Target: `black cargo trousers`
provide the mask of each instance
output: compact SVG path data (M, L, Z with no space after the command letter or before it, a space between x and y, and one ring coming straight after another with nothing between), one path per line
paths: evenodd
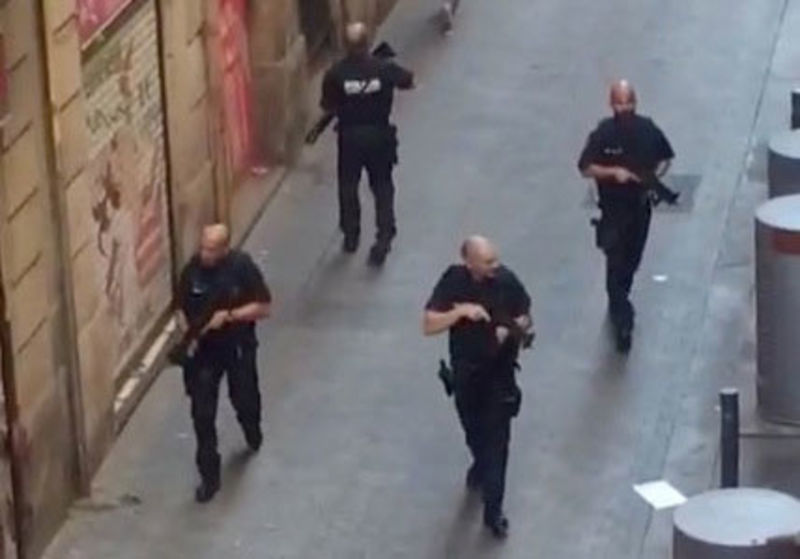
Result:
M362 171L366 169L369 181L369 185L374 197L377 233L377 243L388 247L396 233L394 202L395 189L392 176L393 168L397 161L397 142L396 127L388 125L365 125L341 127L338 132L338 184L340 216L340 228L346 238L358 239L360 235L361 210L358 189Z
M454 361L455 385L455 403L461 424L465 433L466 443L473 457L473 466L482 490L484 503L484 521L491 522L496 520L502 512L502 506L505 490L505 480L508 458L512 418L517 416L521 403L521 392L516 383L515 375L516 363L505 360L496 360L478 364Z
M221 463L218 447L216 420L221 379L226 374L229 395L246 440L251 447L261 443L261 400L258 382L256 361L257 345L252 342L238 342L224 347L202 348L185 368L184 375L186 389L191 401L191 415L197 443L195 459L202 481L211 484L219 483Z
M618 329L631 331L634 324L634 309L629 297L635 274L641 262L649 231L652 211L649 200L643 197L642 201L605 203L601 205L602 216L597 232L597 245L604 251L606 258L606 287L609 303L609 312L613 325Z

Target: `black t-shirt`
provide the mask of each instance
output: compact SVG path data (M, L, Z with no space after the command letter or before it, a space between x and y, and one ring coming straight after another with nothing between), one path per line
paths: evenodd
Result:
M324 110L334 112L338 118L339 129L350 127L367 125L382 126L388 125L393 101L394 89L410 89L413 85L413 74L395 63L370 56L363 57L349 56L328 69L323 79L321 105Z
M661 161L672 159L675 154L665 135L657 125L649 118L634 114L630 121L623 124L613 117L602 120L588 138L579 160L578 167L582 171L592 164L623 167L635 173L652 173ZM597 181L600 203L628 202L641 200L642 189L628 185L622 186L612 181L607 182Z
M512 271L502 265L494 278L477 282L465 265L452 265L445 272L436 285L431 296L426 305L426 309L438 312L448 312L458 303L474 303L482 305L492 317L492 324L484 321L475 322L463 319L451 327L449 334L449 345L452 362L483 363L497 356L496 323L516 318L530 313L531 300L525 288Z
M206 313L209 306L215 302L219 309L233 309L252 302L271 302L271 293L263 278L262 274L249 255L241 251L231 250L225 258L213 267L203 267L198 256L194 256L182 271L178 285L177 302L189 322L193 323ZM209 332L202 337L201 345L215 346L233 343L256 343L255 330L255 322L237 322L229 324L218 330Z

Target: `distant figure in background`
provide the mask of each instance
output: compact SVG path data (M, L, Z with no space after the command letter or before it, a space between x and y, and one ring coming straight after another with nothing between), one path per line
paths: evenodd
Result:
M460 0L443 0L440 14L443 32L446 34L451 34L453 27L454 17L460 3Z

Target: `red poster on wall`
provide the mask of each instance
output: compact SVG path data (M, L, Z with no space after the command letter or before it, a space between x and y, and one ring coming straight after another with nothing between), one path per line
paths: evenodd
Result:
M236 176L249 169L252 163L253 136L252 131L252 99L251 86L252 78L250 70L249 50L246 20L246 0L218 0L218 11L219 33L218 53L222 75L222 107L225 126L225 142L229 167Z
M78 13L78 22L80 42L83 46L90 41L97 33L108 25L128 5L133 1L131 0L76 0Z

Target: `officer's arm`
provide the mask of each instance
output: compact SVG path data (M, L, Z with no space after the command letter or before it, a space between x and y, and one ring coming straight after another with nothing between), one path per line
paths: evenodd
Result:
M188 273L187 268L183 268L179 277L173 298L174 314L177 325L180 331L186 331L189 327L189 322L185 311L186 305L186 299L188 288Z
M249 303L233 309L229 310L229 322L255 322L269 317L271 310L271 303L258 301Z
M582 176L586 178L590 178L602 182L614 182L623 183L631 181L637 182L638 178L629 171L621 167L601 165L596 163L600 150L598 131L593 131L588 138L586 144L581 153L578 163L578 168Z
M271 310L272 295L259 269L248 254L241 254L239 266L239 270L241 281L250 301L236 308L230 309L228 316L228 322L255 322L269 317Z
M583 177L602 181L609 180L613 180L614 174L614 168L596 164L595 162L597 158L599 149L598 146L597 131L590 134L580 155L578 163L578 169Z
M436 335L448 330L463 318L463 307L458 306L454 306L451 310L447 311L426 310L424 314L423 325L423 329L424 335L429 336Z
M323 79L320 105L324 112L332 113L335 112L338 107L339 101L339 89L336 77L331 71L327 71Z
M511 276L515 285L514 304L514 308L512 312L515 315L513 319L517 326L524 332L530 332L533 328L533 322L531 314L531 307L532 303L531 298L523 284L519 280L512 272Z
M655 138L656 157L660 160L655 169L655 175L659 177L663 176L669 169L673 158L675 157L675 153L669 141L663 131L653 123Z
M396 88L403 90L413 89L415 86L414 74L410 71L395 63L388 63L388 69L391 81Z
M601 181L612 181L616 180L617 173L619 168L615 166L607 166L596 164L589 164L581 169L581 174L586 178L590 178Z

